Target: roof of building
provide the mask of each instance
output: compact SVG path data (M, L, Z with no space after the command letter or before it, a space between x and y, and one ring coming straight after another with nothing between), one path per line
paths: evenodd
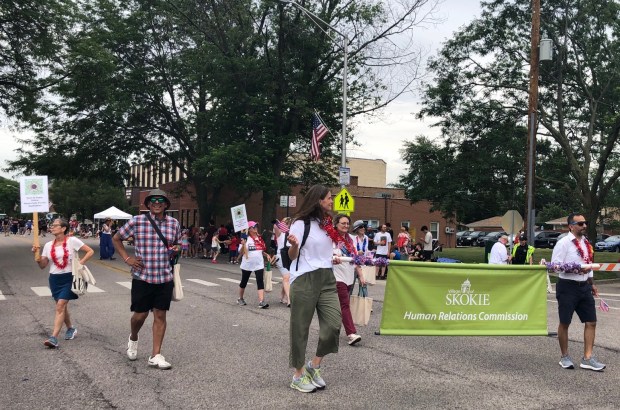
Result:
M497 216L493 217L477 221L464 225L469 228L496 228L501 227L502 223L502 217L500 216Z

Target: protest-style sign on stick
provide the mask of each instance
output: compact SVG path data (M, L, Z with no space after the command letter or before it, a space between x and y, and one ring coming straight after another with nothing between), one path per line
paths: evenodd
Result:
M49 212L49 205L48 182L47 176L25 176L20 179L20 203L21 213L33 213L33 247L35 251L34 257L35 261L40 261L39 227L38 220L38 212Z
M231 212L234 229L235 232L244 231L242 230L247 230L249 226L245 204L242 204L237 206L231 207Z

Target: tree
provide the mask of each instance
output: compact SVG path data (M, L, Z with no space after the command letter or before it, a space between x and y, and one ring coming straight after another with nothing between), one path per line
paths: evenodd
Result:
M17 213L16 209L16 205L19 204L19 184L14 181L5 178L0 176L0 212L9 215L13 215Z
M570 180L556 179L541 174L537 174L537 184L542 183L571 192L581 205L588 220L596 221L610 191L620 176L619 145L620 122L618 77L620 73L620 28L619 3L609 0L550 0L545 2L541 25L541 31L550 37L557 52L552 63L542 63L538 106L539 120L538 137L551 143L554 149L560 149ZM425 87L422 116L429 115L441 117L439 124L447 141L471 138L472 114L492 110L517 118L520 125L525 125L527 111L530 26L530 0L492 0L484 3L481 17L466 26L444 45L438 56L430 62L429 69L434 75L434 82ZM593 236L596 225L589 226L589 236Z
M322 164L310 163L306 158L309 151L310 113L317 107L332 130L339 128L341 100L342 52L325 31L297 9L285 9L284 4L271 0L181 1L97 0L82 8L83 31L68 44L69 57L59 74L67 78L52 89L59 100L50 101L45 111L46 119L38 124L36 140L32 141L35 152L24 151L22 157L12 165L17 168L36 170L48 163L43 153L58 146L60 154L86 164L85 172L92 176L104 168L123 176L127 160L170 164L180 168L196 192L202 222L208 220L214 211L219 193L224 186L233 184L241 194L262 190L264 207L262 220L272 220L277 193L288 191L290 184L301 182L332 181L338 145L331 136L324 139ZM411 75L396 93L385 96L388 85L377 74L379 69L389 72L419 59L408 43L403 49L391 37L411 35L416 25L428 19L436 0L407 0L387 5L379 1L348 2L329 0L302 3L327 21L341 27L350 37L349 74L349 116L381 107L397 94L406 90L416 77ZM103 167L96 152L104 147L110 161Z
M113 206L123 210L128 210L128 202L125 196L124 189L118 186L113 186L104 181L97 181L81 179L69 180L56 179L50 188L50 198L54 205L54 210L68 218L75 214L77 215L79 220L87 219L91 219L94 214Z
M72 0L3 0L0 4L0 71L0 111L11 117L24 119L35 111L37 101L41 96L42 92L55 81L49 76L50 72L62 58L64 41L72 28L74 4Z

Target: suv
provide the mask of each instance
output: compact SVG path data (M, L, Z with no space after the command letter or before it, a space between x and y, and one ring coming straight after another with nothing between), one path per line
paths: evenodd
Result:
M557 238L561 235L561 232L553 231L540 231L535 233L535 238L533 244L535 248L553 248L557 242Z
M485 235L478 238L476 244L480 247L484 247L487 241L497 242L500 237L508 234L505 232L490 232Z
M461 237L461 245L464 246L471 246L476 245L476 242L478 238L483 236L487 234L487 232L479 231L474 231L469 234L470 235L465 235Z

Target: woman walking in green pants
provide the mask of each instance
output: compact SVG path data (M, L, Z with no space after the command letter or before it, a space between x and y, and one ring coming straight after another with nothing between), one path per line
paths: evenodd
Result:
M325 382L321 376L321 362L326 354L337 352L341 322L341 313L334 274L332 273L333 243L338 237L329 212L332 208L333 202L331 193L327 187L315 184L307 193L290 229L288 239L290 246L288 254L291 260L290 275L290 299L291 305L290 328L290 364L295 370L290 387L305 393L313 392L326 386ZM313 359L307 362L305 357L310 325L316 309L319 321L319 339L316 353Z

